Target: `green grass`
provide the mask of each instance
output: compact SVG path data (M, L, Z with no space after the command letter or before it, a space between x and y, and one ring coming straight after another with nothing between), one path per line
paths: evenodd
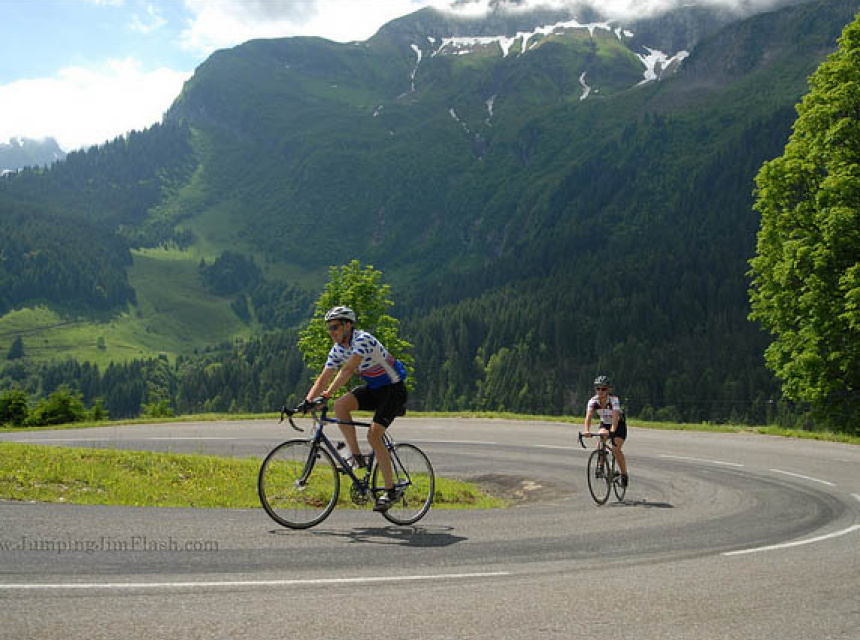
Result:
M43 307L13 311L0 318L0 353L5 353L16 336L21 335L26 356L38 362L73 358L81 362L87 361L103 367L110 363L166 355L171 358L237 337L250 335L252 329L241 322L230 308L230 300L210 295L204 289L198 275L199 256L175 250L142 250L133 252L134 263L129 272L129 279L137 294L137 306L104 322L65 318Z
M224 458L216 456L56 447L15 443L0 443L0 499L11 500L100 505L119 505L149 507L253 508L261 506L255 489L261 460L249 458ZM499 508L507 506L507 502L489 495L473 484L456 480L436 477L435 508ZM348 497L348 487L342 485L339 508L354 507Z
M194 348L201 348L233 337L249 335L250 331L232 312L229 300L206 294L198 277L198 262L185 252L158 250L134 252L134 267L130 273L130 280L138 295L138 315L140 319L135 327L138 340L151 351L162 350L170 354L188 353Z

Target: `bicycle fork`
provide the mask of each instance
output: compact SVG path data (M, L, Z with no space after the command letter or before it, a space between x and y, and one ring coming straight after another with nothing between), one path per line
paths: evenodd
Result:
M299 489L306 488L308 479L314 468L316 462L319 458L320 455L319 450L320 449L319 445L313 444L311 446L311 451L305 463L301 476L294 481L294 486Z

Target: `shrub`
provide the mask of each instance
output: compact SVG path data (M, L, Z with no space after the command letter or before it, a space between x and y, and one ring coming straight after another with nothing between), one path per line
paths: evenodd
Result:
M71 391L68 387L62 386L38 403L32 412L27 423L36 426L65 424L84 420L88 418L88 413L80 395Z
M10 424L9 425L21 426L25 424L29 416L30 412L28 397L25 391L18 389L12 389L0 392L0 425Z

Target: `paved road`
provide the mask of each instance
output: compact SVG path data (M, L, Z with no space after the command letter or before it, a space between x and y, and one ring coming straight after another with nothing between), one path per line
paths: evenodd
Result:
M320 527L300 533L279 528L260 510L155 509L0 503L0 638L208 638L259 637L312 639L383 633L387 638L590 638L599 635L647 640L681 638L860 639L860 447L746 435L632 430L628 448L632 483L625 503L595 507L583 486L586 453L576 445L574 427L556 424L481 420L401 419L393 432L397 439L417 442L428 452L439 474L475 478L522 492L525 500L515 508L482 512L435 509L415 527L395 528L371 511L337 511ZM181 451L260 456L288 432L268 421L145 426L1 435L2 440L37 440L47 444Z

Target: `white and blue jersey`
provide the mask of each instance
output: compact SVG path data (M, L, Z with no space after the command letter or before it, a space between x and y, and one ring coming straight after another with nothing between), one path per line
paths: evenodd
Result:
M384 347L374 336L367 332L355 329L348 347L336 343L330 351L325 367L329 369L340 369L352 355L358 354L363 357L357 371L367 386L373 389L400 382L406 378L406 370L403 363L391 356Z

